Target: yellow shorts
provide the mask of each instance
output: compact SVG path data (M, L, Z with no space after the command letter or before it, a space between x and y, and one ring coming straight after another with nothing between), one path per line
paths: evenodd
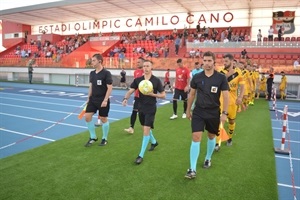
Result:
M237 114L237 110L238 106L235 104L231 104L230 106L229 104L228 111L228 118L231 119L235 119Z

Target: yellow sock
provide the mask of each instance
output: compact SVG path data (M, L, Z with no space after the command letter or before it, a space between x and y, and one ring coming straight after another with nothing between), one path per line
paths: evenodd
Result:
M229 131L229 137L232 138L235 128L235 124L236 126L235 122L232 124L229 123L228 125Z

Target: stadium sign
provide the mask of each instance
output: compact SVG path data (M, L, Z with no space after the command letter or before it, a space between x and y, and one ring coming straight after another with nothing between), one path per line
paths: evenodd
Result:
M243 10L234 12L221 11L217 12L189 13L182 13L171 15L172 14L135 17L121 18L105 19L90 21L85 21L64 23L41 25L32 27L33 34L51 33L58 34L91 33L106 32L110 32L112 31L117 32L124 31L128 31L129 27L133 31L146 30L144 29L153 30L163 30L176 28L180 29L186 26L195 27L199 23L203 26L222 27L226 27L230 26L234 24L240 24L240 26L245 26L247 23L247 10Z

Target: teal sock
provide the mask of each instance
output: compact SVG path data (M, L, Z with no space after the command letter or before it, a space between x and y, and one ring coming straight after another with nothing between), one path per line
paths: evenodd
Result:
M93 123L93 121L89 121L91 122L86 122L86 124L88 128L90 134L90 138L92 139L96 139L97 138L96 135L95 131L95 127Z
M154 136L153 137L153 133L151 129L150 131L150 138L151 144L156 144L157 141L156 140Z
M207 152L205 160L211 160L211 157L213 153L216 143L216 137L213 139L209 139L208 137L207 144Z
M109 127L109 123L107 120L107 122L102 124L103 137L101 138L107 140L109 129L110 125Z
M143 158L144 156L144 154L150 139L150 138L149 134L148 136L143 136L143 138L141 150L139 154L139 156Z
M190 149L190 165L192 170L196 171L196 168L198 157L200 153L200 147L201 143L200 142L196 142L192 141Z

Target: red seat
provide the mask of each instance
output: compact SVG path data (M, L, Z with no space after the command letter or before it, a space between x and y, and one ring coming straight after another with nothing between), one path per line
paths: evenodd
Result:
M292 55L288 54L285 56L286 64L287 65L293 65L294 61L292 58Z
M257 54L253 54L252 60L254 61L252 62L259 63L259 55Z
M285 55L281 54L279 56L279 64L283 65L283 64L287 63L285 61Z
M260 54L259 57L259 63L261 64L265 64L266 62L265 56L266 58L265 54Z
M275 53L272 57L273 61L273 65L278 65L279 59L278 60L279 56L276 54Z
M267 54L265 58L266 62L264 63L271 64L272 64L272 55L271 54Z
M291 38L290 37L286 37L285 40L286 41L291 41Z

